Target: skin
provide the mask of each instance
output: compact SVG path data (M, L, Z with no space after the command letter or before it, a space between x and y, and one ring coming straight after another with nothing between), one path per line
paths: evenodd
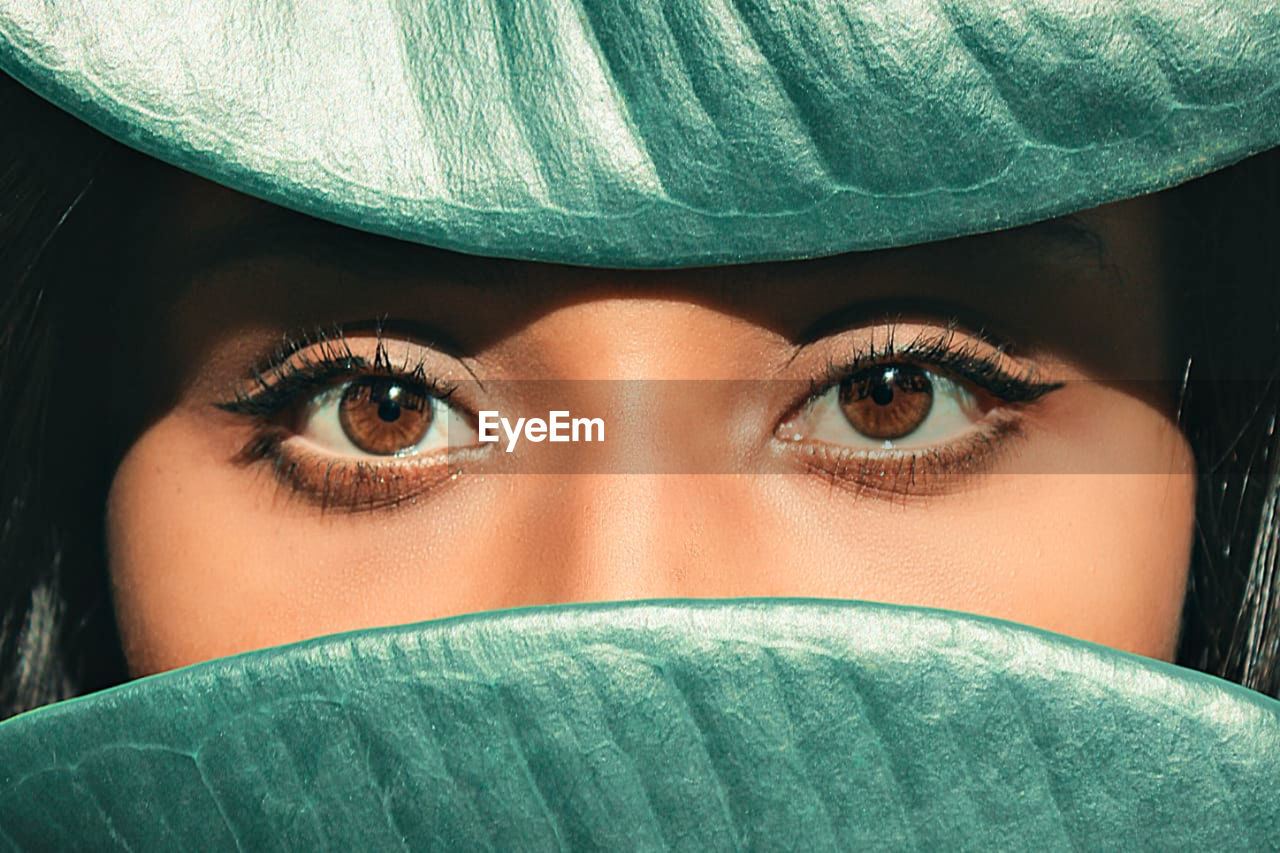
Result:
M814 596L915 604L999 617L1162 659L1174 653L1191 545L1194 493L1190 448L1174 426L1166 379L1176 358L1168 335L1163 230L1158 196L1112 205L1048 225L878 253L755 267L647 272L585 269L471 258L343 231L185 176L174 176L137 222L145 246L116 312L117 340L128 342L114 366L114 422L123 450L108 502L109 560L117 615L130 668L137 675L329 633L521 605L660 597ZM481 407L534 417L556 408L606 419L604 445L521 444L516 452L460 450L381 491L376 505L323 505L277 477L269 461L245 462L244 449L262 425L220 409L285 334L385 317L397 328L382 335L389 353L459 385L452 399L463 421ZM944 335L953 318L961 323L949 340L981 347L978 330L1007 346L1002 363L1063 386L1029 403L995 407L1016 419L1018 430L985 459L884 489L847 460L835 464L829 443L791 439L807 389L868 342ZM367 330L348 333L351 350L372 359L378 337ZM449 353L424 345L449 340Z

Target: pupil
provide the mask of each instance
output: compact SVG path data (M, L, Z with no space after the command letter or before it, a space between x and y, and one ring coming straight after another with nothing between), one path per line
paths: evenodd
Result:
M385 398L378 402L377 412L380 419L385 422L394 422L401 416L401 406L394 400L389 398Z
M894 395L892 386L882 378L873 384L870 394L871 399L877 404L881 406L885 406L892 402Z

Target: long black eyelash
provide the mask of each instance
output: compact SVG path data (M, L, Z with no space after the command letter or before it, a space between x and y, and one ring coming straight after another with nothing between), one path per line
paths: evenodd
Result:
M235 388L232 399L216 404L217 409L267 420L282 412L308 394L316 393L342 379L365 375L378 375L394 377L413 387L414 391L425 396L447 399L456 388L426 375L425 360L397 365L392 361L383 339L381 325L375 327L376 345L372 360L354 354L341 327L319 328L298 337L285 336L265 363L252 371L252 388Z
M823 379L813 384L812 395L819 396L831 387L872 368L900 362L911 363L925 369L939 370L970 382L1000 400L1011 403L1031 402L1063 386L1063 382L1043 382L1038 380L1034 370L1029 368L1017 373L1011 372L1002 365L997 355L1003 351L995 346L996 356L989 355L975 342L956 343L956 329L950 324L944 334L938 335L923 333L901 345L896 340L895 327L891 326L886 340L882 342L873 341L866 351L845 362L831 362Z

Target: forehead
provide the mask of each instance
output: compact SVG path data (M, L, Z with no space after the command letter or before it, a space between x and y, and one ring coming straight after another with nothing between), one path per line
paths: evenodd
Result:
M1141 197L1018 228L933 243L803 261L669 270L598 269L469 256L380 237L309 218L183 173L166 169L156 182L145 209L149 299L199 312L261 317L287 325L294 322L333 323L389 313L428 314L479 346L549 310L600 299L641 298L679 302L731 313L791 339L905 311L944 316L1015 339L1068 347L1081 359L1107 365L1109 373L1127 373L1123 362L1157 362L1165 349L1166 311L1165 219L1160 195Z

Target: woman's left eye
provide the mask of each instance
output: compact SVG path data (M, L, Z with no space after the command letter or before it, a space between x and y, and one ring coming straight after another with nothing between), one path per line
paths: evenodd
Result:
M470 443L470 425L441 397L425 393L406 381L376 376L353 379L320 392L307 401L299 413L294 433L330 454L353 457L397 457L416 456Z
M970 430L986 413L975 394L956 381L913 364L903 363L878 365L860 371L833 385L811 400L778 428L780 438L796 441L808 440L849 447L884 450L921 448L949 443Z

